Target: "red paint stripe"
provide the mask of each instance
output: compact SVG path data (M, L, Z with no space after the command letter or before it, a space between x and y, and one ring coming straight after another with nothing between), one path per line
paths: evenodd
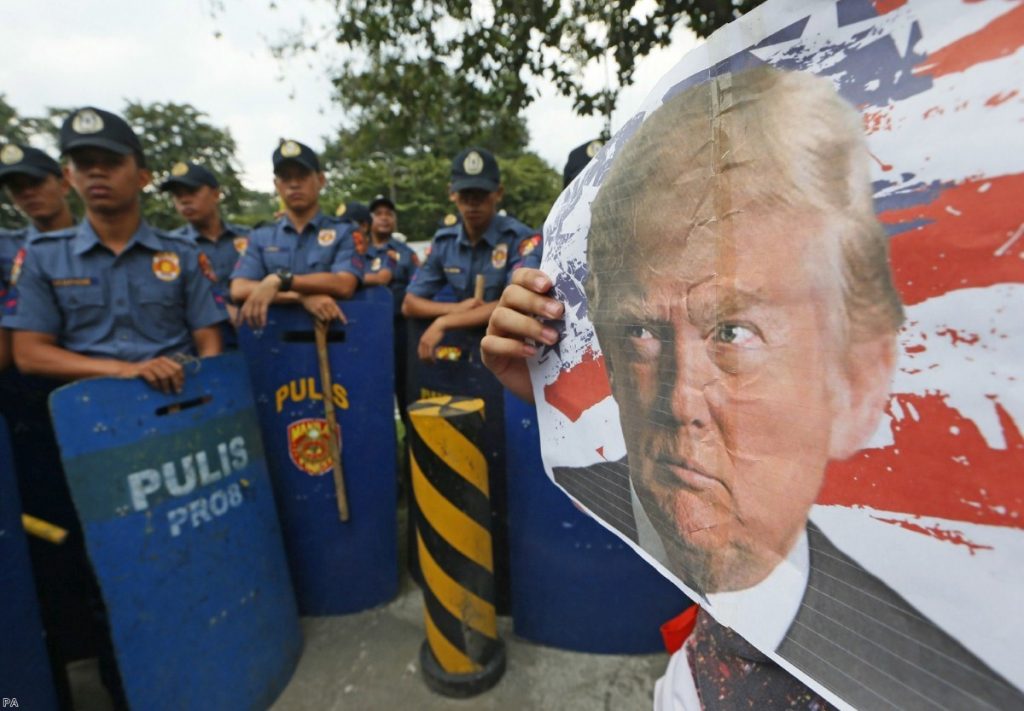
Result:
M588 347L581 362L575 366L561 373L556 381L544 387L544 397L547 402L561 412L572 422L576 422L585 411L611 395L611 391L603 356L595 356L592 349Z
M990 61L1012 54L1024 44L1024 4L1018 4L1015 8L1003 14L978 31L964 37L928 55L926 59L915 67L913 72L918 75L927 74L934 78L953 73L962 72L979 63Z
M989 179L970 180L944 189L933 202L901 210L886 211L879 216L882 222L893 225L927 221L925 225L899 234L891 240L891 258L895 282L905 304L912 305L956 289L1024 282L1024 235L1013 236L1024 228L1024 210L1021 206L1021 197L1024 193L1024 173Z
M1024 529L1024 478L1021 474L1021 462L1024 457L1024 441L1019 428L994 395L990 397L998 414L1007 445L1006 449L991 449L975 424L947 404L943 395L895 395L906 417L893 424L894 443L888 447L861 451L848 460L830 464L818 503L827 505L860 506L921 516ZM909 416L910 405L917 411L918 419Z
M992 546L976 544L965 538L961 531L946 529L939 525L927 527L903 519L872 516L873 518L882 522L898 526L907 530L925 535L946 542L967 546L972 556L978 550L993 550Z

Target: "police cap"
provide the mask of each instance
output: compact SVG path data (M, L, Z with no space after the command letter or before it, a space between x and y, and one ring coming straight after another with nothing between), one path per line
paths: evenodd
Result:
M371 214L378 206L386 206L393 211L396 211L396 207L393 201L388 197L382 194L378 194L371 201L368 209Z
M452 163L451 182L451 191L456 192L468 189L481 189L491 193L497 190L500 184L500 171L496 160L492 153L482 148L468 148L457 155Z
M79 148L95 147L123 155L135 154L142 162L144 155L140 141L128 123L118 115L95 107L85 107L75 111L68 116L60 130L59 144L62 155Z
M582 171L603 145L602 140L592 140L577 147L570 152L568 159L563 172L563 187L567 187L578 174Z
M219 183L214 174L205 167L190 161L176 163L172 168L169 176L160 186L161 191L166 191L175 186L182 186L190 188L197 188L204 185L214 188L219 188Z
M321 168L318 156L310 147L293 140L283 140L274 152L272 158L275 175L280 166L289 162L294 162L313 172L320 172Z
M365 204L357 201L350 201L339 206L335 215L355 225L371 221L370 211Z
M13 175L25 175L39 179L45 178L47 175L62 176L62 170L60 164L43 151L24 144L10 143L0 148L0 184Z

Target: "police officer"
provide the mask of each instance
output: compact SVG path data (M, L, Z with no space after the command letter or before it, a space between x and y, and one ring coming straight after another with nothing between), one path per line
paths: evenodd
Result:
M356 250L356 240L366 240L352 225L321 213L318 200L326 181L318 157L312 149L294 140L286 140L279 145L272 155L276 189L285 207L285 214L273 224L254 229L250 234L249 246L232 274L230 293L234 303L242 303L239 318L254 328L265 327L267 311L271 304L300 304L316 318L326 321L344 318L336 300L351 297L363 279L364 259Z
M484 328L512 271L521 266L539 265L541 235L515 219L498 214L498 206L503 196L498 163L491 153L481 148L468 148L453 160L449 195L463 219L440 229L434 235L429 254L409 284L401 312L408 317L434 319L419 341L418 355L422 360L433 361L435 349L449 329ZM451 285L457 301L450 303L438 302L430 300L447 285ZM474 297L474 286L477 275L483 275L485 288L482 301Z
M218 180L212 172L203 166L190 161L177 163L171 168L170 175L160 186L162 191L171 193L176 211L188 222L173 233L189 238L196 243L216 276L213 296L226 305L231 320L237 317L237 307L228 302L231 272L247 248L249 229L228 222L223 219L219 206L222 197ZM235 346L235 335L230 326L226 326L223 334L226 344Z
M212 297L213 273L203 274L198 247L188 239L152 229L142 218L140 192L151 180L139 139L120 116L89 106L73 112L61 127L59 142L67 161L65 174L86 205L85 219L75 228L41 234L28 242L16 263L2 324L14 331L14 358L20 371L65 380L95 376L141 377L150 385L165 392L180 391L185 378L179 355L213 356L221 351L220 324L227 315ZM126 707L108 635L97 631L106 627L99 595L87 563L79 525L63 477L49 470L21 474L26 510L60 512L50 520L69 529L68 539L59 551L33 551L47 632L60 664L75 656L81 629L95 625L101 675L118 708ZM94 617L86 621L67 612L74 601L84 598ZM58 688L66 689L61 668L57 669Z
M367 272L364 278L365 285L387 285L392 292L394 303L394 340L396 393L400 412L405 413L406 399L406 346L407 337L405 323L401 310L407 287L419 264L419 259L415 252L404 243L393 238L397 225L396 207L390 199L382 195L377 195L368 206L371 217L369 244L367 250Z
M563 171L563 188L567 187L580 172L587 166L603 145L603 142L599 139L595 139L574 148L570 153Z
M188 239L152 229L142 218L140 192L151 180L139 140L123 118L103 110L89 107L73 112L60 129L61 153L68 157L67 177L86 205L86 218L78 227L39 235L25 246L23 263L16 262L2 326L12 329L14 360L21 372L68 380L94 376L142 377L148 384L165 392L180 391L185 378L179 354L206 356L220 354L222 346L219 324L227 318L224 309L216 304L211 291L215 275L203 265L198 248Z

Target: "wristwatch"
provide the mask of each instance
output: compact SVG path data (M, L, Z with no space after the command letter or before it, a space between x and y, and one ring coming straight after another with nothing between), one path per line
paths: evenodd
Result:
M279 292L283 292L290 291L292 286L294 276L290 269L280 268L274 272L276 276L278 276L281 282L279 289Z

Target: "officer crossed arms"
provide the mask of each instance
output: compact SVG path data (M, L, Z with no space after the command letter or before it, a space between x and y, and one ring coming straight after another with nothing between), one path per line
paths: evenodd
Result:
M60 149L69 160L63 172L86 205L86 219L77 227L38 236L26 245L15 262L2 325L14 331L13 352L15 363L21 372L68 380L97 376L140 377L153 387L167 393L180 391L185 379L181 356L209 356L221 353L222 343L219 326L227 314L213 299L211 280L202 274L198 248L188 240L154 229L142 219L140 191L151 181L139 139L120 116L95 108L82 108L69 116L60 131Z
M320 211L318 197L326 181L318 157L309 147L288 139L273 152L274 185L285 206L285 213L277 222L252 230L247 249L232 274L230 292L233 302L242 304L238 319L254 328L265 327L270 304L300 304L316 318L324 321L345 320L336 300L351 297L363 278L364 262L356 247L366 239L354 226Z
M490 152L479 148L470 148L460 153L453 161L449 197L462 215L462 222L444 227L434 235L429 254L409 285L401 311L406 317L434 319L417 345L420 360L435 361L434 351L448 330L483 327L487 324L510 274L520 266L539 266L541 238L536 232L515 219L497 214L498 206L504 194L497 161ZM437 302L430 300L447 284L451 285L459 301L453 303ZM476 275L483 275L486 283L482 301L473 295Z

